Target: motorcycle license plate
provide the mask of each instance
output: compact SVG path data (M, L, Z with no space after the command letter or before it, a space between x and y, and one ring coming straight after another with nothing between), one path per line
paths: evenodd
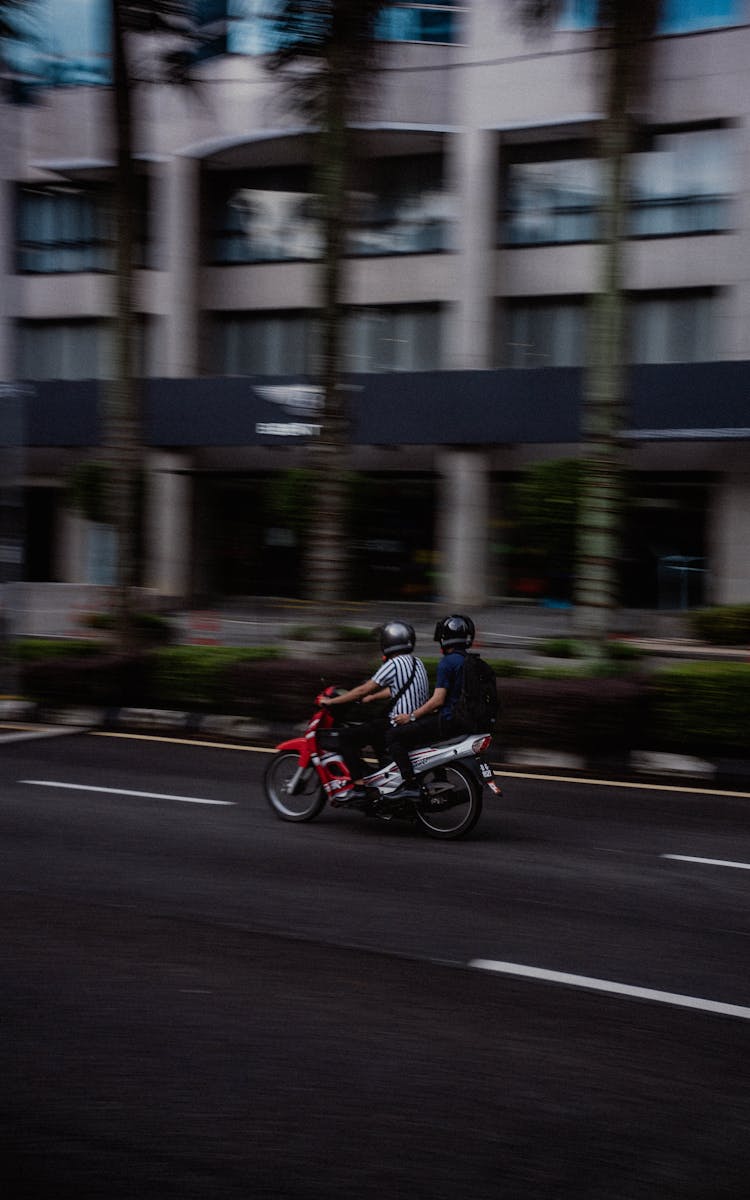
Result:
M484 779L492 779L493 775L492 770L489 764L485 762L480 762L479 766L481 774Z

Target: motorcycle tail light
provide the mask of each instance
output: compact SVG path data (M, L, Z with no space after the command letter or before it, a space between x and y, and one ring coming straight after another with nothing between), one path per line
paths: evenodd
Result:
M472 752L477 755L481 754L489 749L492 739L492 735L490 734L478 739L474 740L472 744Z

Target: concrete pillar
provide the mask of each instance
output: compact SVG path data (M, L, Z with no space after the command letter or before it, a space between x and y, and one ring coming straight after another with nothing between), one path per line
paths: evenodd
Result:
M709 600L715 604L750 603L750 556L747 551L750 540L750 473L732 473L723 476L717 485L713 501L709 533Z
M437 543L439 551L441 597L453 606L482 607L488 601L488 528L490 513L490 476L488 455L483 450L467 449L446 449L440 453L437 464L439 479L438 518L439 523Z
M182 601L189 596L191 588L192 524L192 497L193 485L190 473L191 459L189 455L175 452L153 452L147 457L146 508L145 586L162 597Z
M453 369L491 369L494 365L496 229L498 197L498 139L494 131L465 127L450 139L449 171L452 189L457 198L457 210L460 216L455 225L456 249L456 300L448 315L448 368Z
M59 511L58 536L56 540L54 570L55 578L64 583L86 583L86 562L88 527L89 523L79 512L62 506Z
M190 157L176 157L160 166L155 189L155 239L162 259L157 263L162 272L162 316L157 345L154 375L173 378L193 378L199 374L199 343L198 274L200 262L200 162Z

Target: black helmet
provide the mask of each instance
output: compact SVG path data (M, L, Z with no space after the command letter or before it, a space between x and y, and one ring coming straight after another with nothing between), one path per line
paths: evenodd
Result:
M378 629L381 651L387 657L394 654L403 653L411 653L414 649L416 638L414 628L409 624L398 620L387 622Z
M440 643L441 647L445 650L449 648L460 648L467 649L472 645L475 635L475 627L471 618L460 614L452 614L438 621L435 628L434 640Z

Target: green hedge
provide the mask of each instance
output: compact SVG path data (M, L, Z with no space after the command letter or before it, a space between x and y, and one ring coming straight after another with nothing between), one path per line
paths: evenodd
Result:
M711 756L736 755L750 757L750 665L742 663L699 663L660 670L650 680L651 741L661 748Z
M159 708L192 711L228 711L225 706L228 673L238 664L251 662L256 663L267 678L272 671L268 664L279 656L279 651L272 647L241 649L215 646L199 647L161 647L150 654L152 666L147 706Z
M11 652L13 658L20 663L28 663L62 658L100 656L106 652L107 648L105 644L94 639L21 638L13 641Z
M750 646L750 604L723 606L698 610L690 614L689 624L694 637L710 644L725 646Z
M692 663L659 670L650 676L545 678L539 673L517 677L521 667L496 661L502 710L498 739L500 745L564 748L595 756L625 755L630 749L653 748L714 757L750 756L750 663ZM57 643L28 641L17 649L22 694L46 707L81 706L132 706L245 715L264 722L301 723L309 714L316 694L328 683L349 687L370 676L378 664L371 654L308 660L284 659L274 647L239 649L224 647L166 647L124 657L84 643L72 654L60 657ZM438 660L430 658L428 665L432 684Z

